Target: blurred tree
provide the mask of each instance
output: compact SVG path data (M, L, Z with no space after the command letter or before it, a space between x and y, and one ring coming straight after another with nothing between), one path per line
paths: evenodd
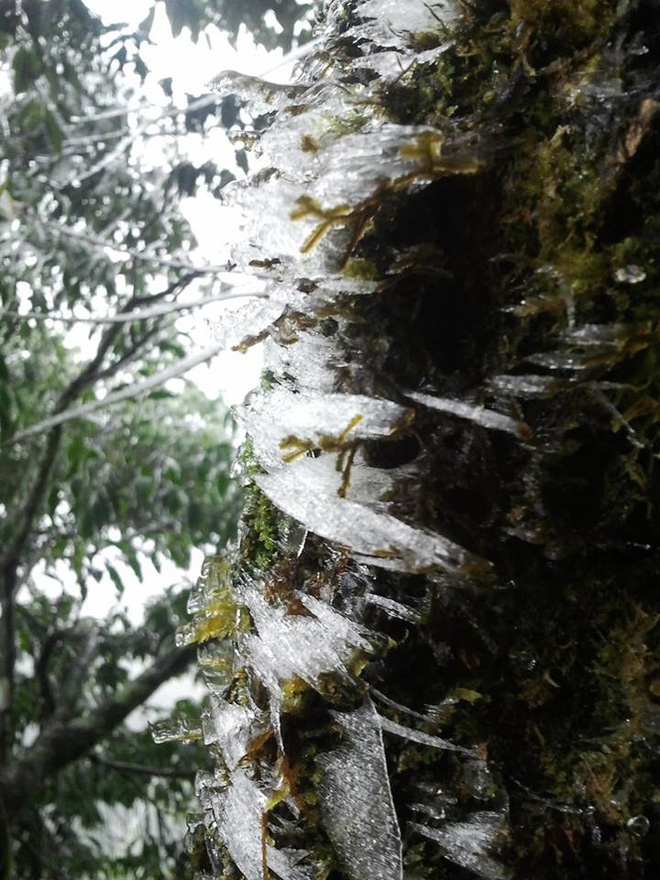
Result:
M141 51L148 42L154 10L135 32L101 23L80 0L28 0L0 4L0 262L0 852L0 877L182 877L171 823L188 808L193 767L205 760L192 743L154 747L148 732L135 733L123 723L163 683L186 669L193 652L175 647L173 634L184 613L186 590L174 586L147 610L144 625L136 628L122 612L98 622L80 613L87 594L111 583L121 598L129 569L142 581L147 558L158 570L166 559L185 569L193 546L222 546L234 533L237 499L230 486L231 427L224 409L181 380L165 383L214 353L213 346L189 357L190 341L175 320L181 309L229 295L225 267L200 265L191 259L192 236L180 212L180 199L203 186L216 194L233 173L207 162L199 168L189 160L182 135L241 125L239 102L209 94L193 96L182 110L163 81L163 104L154 108L140 89L150 75ZM187 26L194 40L209 22L236 33L245 24L264 45L290 48L306 6L295 2L203 3L199 0L167 0L165 7L175 35ZM142 831L130 847L112 847L108 820L120 808L142 811ZM158 166L147 156L146 139L160 138ZM60 580L61 588L44 592L44 584ZM178 706L184 717L192 711L190 700Z

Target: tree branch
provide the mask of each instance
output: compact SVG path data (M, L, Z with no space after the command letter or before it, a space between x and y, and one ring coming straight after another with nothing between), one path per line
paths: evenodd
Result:
M200 274L231 275L227 264L210 264L197 266L189 260L183 260L170 257L161 256L147 250L139 251L128 248L120 244L89 233L78 231L66 225L49 221L38 221L44 230L74 239L103 250L108 249L124 255L128 258L153 265L176 269L181 269ZM254 277L264 277L255 272Z
M255 296L259 294L254 291L246 291L236 290L231 292L223 292L216 295L182 303L177 301L148 309L139 310L129 314L122 312L101 317L88 317L68 316L46 312L32 312L22 313L16 310L6 309L0 309L0 315L25 320L32 319L40 321L54 321L71 324L84 323L97 326L105 324L130 323L168 315L172 313L190 310L222 301L248 296Z
M62 423L68 420L67 409L83 390L97 381L104 359L123 329L121 324L114 324L107 328L102 335L93 358L61 393L55 405L51 419L43 423L39 433L47 431L47 440L25 503L20 510L18 517L18 526L0 559L0 694L5 694L6 698L0 705L0 767L5 764L10 746L11 734L10 708L13 700L14 670L16 659L14 600L18 585L18 572L26 551L34 525L41 511L44 500L50 488L51 476L57 460L62 438ZM196 273L188 273L170 284L164 291L154 295L154 299L162 298L187 285ZM130 313L143 299L133 295L119 312Z
M204 348L196 354L182 360L170 367L136 385L130 386L110 394L105 397L55 415L16 433L8 442L13 443L20 442L28 437L59 426L68 421L78 418L86 417L99 410L139 396L163 384L168 380L180 377L194 367L209 360L226 347L224 341Z
M195 777L195 771L186 771L160 767L143 765L122 761L107 758L94 753L88 756L89 760L93 762L109 768L123 772L145 775L156 777L181 779L193 781Z
M155 660L152 666L122 688L115 698L106 701L82 717L64 723L56 714L44 728L34 744L13 764L0 770L0 797L9 816L33 798L35 792L42 789L44 781L54 776L64 768L82 757L108 736L133 710L144 703L163 683L185 671L195 655L195 646L174 649Z

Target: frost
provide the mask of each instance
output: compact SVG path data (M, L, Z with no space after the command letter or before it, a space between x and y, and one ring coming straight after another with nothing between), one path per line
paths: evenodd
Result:
M506 880L508 874L494 857L489 852L499 845L507 830L506 818L500 813L493 811L484 811L473 814L468 821L447 823L442 828L434 828L412 822L410 826L424 836L440 844L448 860L472 872L485 880Z
M398 578L375 579L374 567L425 575L434 589L490 577L491 564L442 535L416 525L425 519L408 501L412 481L425 471L425 451L409 444L417 404L495 430L526 437L527 425L506 414L470 403L415 392L407 398L377 372L389 356L387 337L375 338L365 353L357 349L364 333L359 323L371 304L361 298L391 295L388 272L406 271L404 251L368 261L359 250L385 207L445 175L480 172L479 146L451 127L396 125L385 114L378 90L436 60L450 46L459 3L418 0L325 0L325 32L301 66L299 82L283 86L225 71L212 86L222 94L236 94L249 113L262 115L258 131L242 133L259 169L248 181L225 187L222 198L233 225L230 252L239 277L253 276L260 286L253 301L219 312L212 325L218 343L240 350L263 340L266 370L262 390L254 391L239 412L257 463L245 475L248 503L240 547L230 559L207 566L189 606L196 619L179 637L204 643L199 656L211 694L198 731L218 763L215 774L199 774L196 790L216 827L224 864L229 856L246 880L320 880L338 865L347 880L403 880L402 841L389 782L384 746L399 746L392 737L452 753L452 761L474 761L476 752L427 731L438 729L438 719L389 702L390 713L407 713L419 730L378 715L359 673L387 638L363 624L374 619L389 627L386 615L409 630L422 622L424 598L409 599L391 587ZM485 811L466 821L420 830L442 845L448 859L491 880L503 875L490 870L490 849L499 832ZM250 540L267 541L273 545L256 564ZM381 450L392 465L375 468Z
M440 570L456 574L473 567L484 568L485 562L457 544L435 533L415 528L388 514L375 511L359 503L340 497L319 479L322 474L321 469L315 467L315 459L303 459L272 474L259 475L254 480L276 506L322 537L347 547L355 553L368 558L372 565L393 564L398 570L412 572Z
M223 754L223 758L229 770L235 770L241 760L247 754L249 741L255 732L255 714L253 710L247 707L226 701L216 694L211 694L210 701L210 711L202 718L204 740L207 745L218 744Z
M382 46L386 44L382 41L396 39L400 42L403 34L412 34L427 31L435 31L442 27L446 28L456 21L458 14L458 4L452 0L442 0L434 2L419 2L419 0L403 3L398 0L363 0L358 7L358 14L363 18L372 18L378 23L381 35L378 40Z
M505 415L495 411L479 406L446 398L442 398L422 393L411 392L407 394L410 399L431 409L451 414L459 418L466 419L489 429L504 431L520 437L525 437L529 435L530 430L528 426Z
M231 310L227 309L214 321L209 320L209 326L214 339L226 349L244 350L265 336L268 330L283 313L286 307L284 303L269 298L256 303L252 301L245 303L238 308Z
M323 777L319 794L323 827L334 846L349 880L403 880L401 837L391 793L383 743L375 710L368 697L360 709L347 713L332 712L343 733L342 743L335 749L318 755L317 762Z

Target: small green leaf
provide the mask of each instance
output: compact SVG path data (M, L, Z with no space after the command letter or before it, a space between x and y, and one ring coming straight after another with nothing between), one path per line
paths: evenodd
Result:
M16 53L12 63L14 74L14 89L17 94L28 90L40 75L42 72L42 64L40 59L36 52L21 46Z

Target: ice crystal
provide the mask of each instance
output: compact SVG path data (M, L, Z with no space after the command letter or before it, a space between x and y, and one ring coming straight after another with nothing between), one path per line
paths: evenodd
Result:
M291 614L285 608L268 605L255 589L245 598L255 623L256 632L247 634L243 637L243 649L247 660L273 696L279 701L284 683L297 677L312 687L322 690L321 677L329 673L347 675L346 663L356 648L368 652L371 646L359 627L323 602L302 593L296 596L308 614Z
M491 850L497 848L506 831L506 819L501 813L494 811L483 811L472 815L468 821L446 823L443 827L435 828L411 822L412 827L426 837L440 844L448 860L472 872L485 880L506 880L508 875L501 865L491 854Z
M464 570L482 565L483 561L459 545L433 532L413 527L388 514L375 511L365 505L340 497L319 479L322 470L315 466L315 459L305 459L270 474L257 476L255 481L276 506L320 536L344 546L377 566L389 563L401 570L409 572L439 570L457 574Z
M466 749L440 737L423 732L400 724L384 717L379 717L379 724L382 730L413 742L440 749L459 752L469 755L473 755L475 751Z
M372 399L362 395L295 393L281 387L252 399L239 413L240 419L254 440L255 451L264 466L270 468L280 466L283 461L295 459L309 450L317 448L340 452L355 440L361 438L391 436L412 414L403 407L388 400Z
M212 798L211 803L219 834L234 862L247 880L265 880L266 849L263 821L267 798L254 780L249 777L247 771L239 769L232 774L230 786L223 790L216 790Z
M403 880L401 837L391 792L382 737L373 703L368 698L359 709L348 713L332 713L343 735L341 744L333 750L319 754L317 761L323 778L320 790L320 804L323 827L334 846L349 880Z

